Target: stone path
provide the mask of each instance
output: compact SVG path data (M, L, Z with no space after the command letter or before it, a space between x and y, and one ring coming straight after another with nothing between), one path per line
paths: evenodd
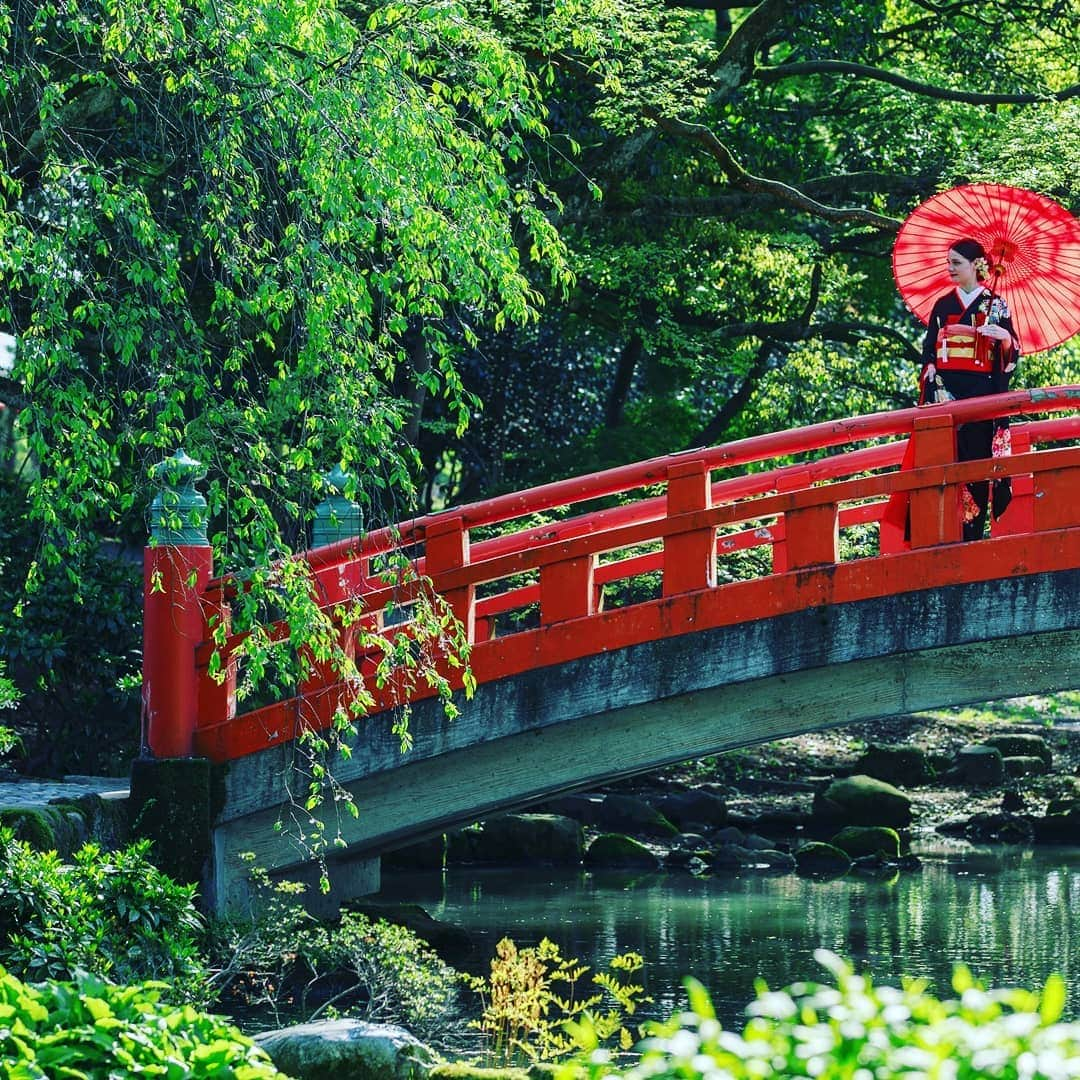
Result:
M104 799L127 799L129 792L129 778L114 778L83 776L66 776L62 780L26 779L0 782L0 808L47 805L58 800L72 801L86 795L97 795Z

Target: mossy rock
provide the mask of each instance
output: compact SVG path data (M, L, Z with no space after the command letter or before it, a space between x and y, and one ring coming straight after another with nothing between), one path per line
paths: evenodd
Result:
M657 856L644 845L630 837L616 833L604 833L594 839L585 852L585 863L591 867L657 869L661 865Z
M1015 756L1004 756L1003 765L1006 775L1013 778L1027 776L1042 775L1048 772L1049 767L1044 758L1032 755L1028 756L1019 755Z
M17 806L0 809L0 827L11 829L16 839L22 840L37 851L56 851L63 857L68 858L86 842L88 835L85 819L74 806L61 804L41 806Z
M710 792L695 789L668 795L659 801L656 808L666 818L684 831L696 826L711 828L721 827L726 823L728 816L727 805L721 797Z
M896 830L883 826L847 826L830 839L830 843L852 857L883 855L887 858L897 858L900 853L900 838Z
M130 828L128 798L126 794L106 795L90 793L78 797L69 804L81 814L85 820L89 839L98 844L103 850L116 851L126 847L130 840Z
M1052 749L1041 735L1021 733L1005 733L991 736L983 740L981 745L989 746L999 749L1003 758L1016 757L1040 757L1048 768L1052 765Z
M427 1073L427 1080L530 1080L536 1076L531 1069L511 1067L496 1068L475 1066L466 1062L450 1062L437 1065Z
M1004 812L979 812L970 817L965 828L964 837L973 843L995 843L1024 845L1032 843L1035 837L1035 830L1032 821L1021 815Z
M931 782L935 776L935 771L925 751L915 746L871 745L854 766L854 773L869 776L889 783L924 784Z
M404 1029L393 1025L380 1025L349 1018L311 1022L257 1035L255 1040L269 1055L279 1070L298 1080L381 1080L425 1080L437 1060L433 1051Z
M962 782L977 785L985 785L994 786L1002 783L1005 777L1004 757L999 747L982 744L968 744L959 750L954 759L954 765Z
M633 796L618 794L609 794L604 799L598 811L596 822L598 827L608 829L617 829L643 835L664 838L676 836L680 830L666 817L646 801Z
M840 876L850 869L851 861L846 853L834 845L818 841L814 841L804 845L793 853L798 873L814 876Z
M814 817L837 824L864 824L886 826L897 828L907 826L911 820L911 799L888 782L864 775L855 775L834 781L822 792L815 797L813 807Z
M552 814L511 814L486 820L480 826L473 826L450 837L447 855L448 861L533 865L537 863L556 865L577 865L582 861L584 842L582 826L570 818Z
M1074 809L1063 813L1048 814L1042 818L1037 818L1032 822L1035 842L1041 844L1080 846L1080 809Z

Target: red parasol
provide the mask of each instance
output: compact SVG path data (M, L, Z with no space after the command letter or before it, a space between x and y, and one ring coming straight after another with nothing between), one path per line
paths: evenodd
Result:
M930 198L914 210L901 227L893 251L893 273L903 298L915 315L927 324L934 302L954 286L947 274L946 255L951 244L965 236L978 240L988 253L992 276L985 283L1006 300L1024 353L1046 350L1072 337L1080 328L1080 221L1059 204L1030 190L995 184L977 184L957 187Z

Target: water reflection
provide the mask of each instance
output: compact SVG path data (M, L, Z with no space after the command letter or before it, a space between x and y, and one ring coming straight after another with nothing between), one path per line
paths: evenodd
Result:
M939 994L949 994L952 965L962 961L989 984L1037 986L1053 971L1063 975L1069 988L1068 1018L1080 1018L1080 980L1075 979L1072 945L1080 910L1080 849L923 850L924 869L888 883L849 877L823 882L787 876L695 879L687 876L658 874L645 878L552 871L496 871L456 866L442 879L386 874L383 896L422 904L434 917L466 927L478 942L480 955L490 957L499 938L508 934L520 944L533 944L546 934L569 955L599 966L617 952L635 950L645 956L647 991L657 1000L652 1013L664 1016L684 1003L680 978L691 973L709 986L725 1024L738 1024L758 977L774 987L821 974L811 955L821 945L851 958L880 982L897 982L903 974L928 978Z

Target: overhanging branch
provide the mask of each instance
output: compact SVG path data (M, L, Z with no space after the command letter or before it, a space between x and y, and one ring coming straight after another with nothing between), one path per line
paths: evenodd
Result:
M786 64L774 67L758 67L754 73L754 80L764 83L775 83L788 78L817 74L851 75L860 78L883 82L931 99L954 101L977 105L1032 104L1067 100L1080 95L1080 84L1075 84L1061 91L1049 91L1039 94L993 94L956 90L910 79L897 73L869 65L837 60L820 60Z
M650 117L665 132L697 143L717 162L730 183L735 187L748 192L771 195L781 201L820 218L834 222L863 224L889 231L897 231L902 221L861 208L828 206L786 183L752 175L738 162L730 150L709 127L654 113Z

